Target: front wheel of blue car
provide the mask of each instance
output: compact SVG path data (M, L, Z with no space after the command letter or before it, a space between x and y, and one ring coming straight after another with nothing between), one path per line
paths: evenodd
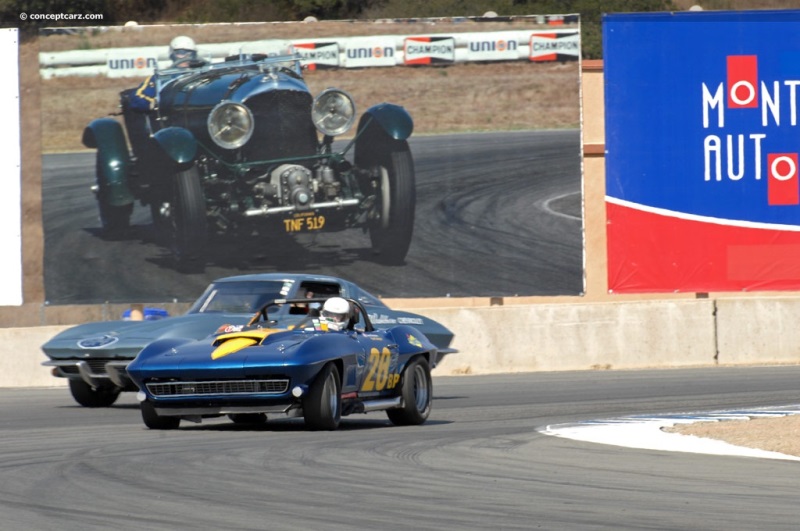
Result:
M430 368L425 358L417 358L409 364L403 374L401 385L402 404L400 408L386 410L389 420L396 425L416 425L424 423L427 419L431 411L433 394Z
M140 405L143 422L149 429L164 430L177 429L180 424L180 418L158 415L152 402L145 400Z
M335 364L331 362L324 366L311 386L303 401L303 409L304 419L307 427L313 430L334 430L338 427L341 417L341 383L338 370Z

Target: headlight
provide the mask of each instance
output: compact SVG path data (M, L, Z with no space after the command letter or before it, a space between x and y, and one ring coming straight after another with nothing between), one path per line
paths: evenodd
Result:
M351 128L355 119L355 105L349 94L337 89L327 89L315 98L312 109L312 120L319 131L328 136L334 136L342 134Z
M244 105L232 102L222 102L213 108L208 117L207 125L210 136L216 144L225 149L235 149L244 145L251 138L254 128L254 120L251 111Z

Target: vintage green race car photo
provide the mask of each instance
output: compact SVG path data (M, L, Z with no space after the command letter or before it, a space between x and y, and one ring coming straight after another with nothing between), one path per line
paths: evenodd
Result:
M389 103L376 103L358 117L354 99L344 90L330 88L313 97L305 81L299 56L291 46L278 43L275 51L260 53L240 53L214 63L195 58L155 73L141 85L121 92L121 121L111 117L96 118L83 130L83 145L97 150L95 187L101 223L105 235L114 236L128 229L135 202L149 208L159 239L172 250L178 268L194 271L204 269L204 253L211 238L217 234L225 238L316 233L358 229L368 233L376 262L402 265L409 247L414 223L416 197L414 163L407 141L413 130L413 119L403 107ZM335 138L348 134L345 141L334 143Z

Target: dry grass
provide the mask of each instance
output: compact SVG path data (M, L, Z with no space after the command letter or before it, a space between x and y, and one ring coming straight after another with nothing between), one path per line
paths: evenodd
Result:
M489 64L465 64L446 67L408 67L308 72L306 79L313 94L333 85L351 93L361 111L374 104L386 101L407 107L415 121L415 134L493 130L507 130L578 127L580 122L578 62L537 64L520 61ZM42 146L45 153L82 149L80 142L83 129L90 120L118 112L118 95L121 90L136 85L137 79L63 78L42 81Z
M318 72L306 78L314 92L329 86L338 86L352 93L362 108L383 101L398 103L407 108L415 119L416 130L421 133L480 130L575 127L579 126L579 110L578 97L579 83L577 63L557 64L531 64L522 62L492 64L467 64L442 68L395 68L388 72L383 69L368 69L357 71Z
M707 438L721 440L735 445L777 452L789 455L800 456L800 414L778 418L768 418L738 421L734 420L711 422L702 422L675 426L667 431Z

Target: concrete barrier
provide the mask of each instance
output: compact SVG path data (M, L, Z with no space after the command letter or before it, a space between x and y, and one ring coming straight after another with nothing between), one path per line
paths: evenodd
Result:
M48 359L39 347L58 333L70 327L66 326L44 326L42 327L16 328L0 328L0 387L63 387L67 385L66 379L53 377L50 369L40 364Z
M733 365L800 363L800 298L778 297L774 298L694 299L575 304L553 304L451 308L423 308L416 311L439 321L456 333L453 346L461 351L444 359L434 373L440 375L504 373L511 372L711 366L716 364ZM51 376L49 370L40 364L46 359L39 346L67 326L0 329L0 387L65 386L66 381Z
M424 314L439 321L456 333L453 346L461 352L445 359L437 370L438 374L477 374L510 372L640 368L653 367L683 367L709 365L715 363L714 306L711 300L539 305L437 310L425 309Z
M800 363L800 299L788 297L777 297L773 298L743 299L721 299L717 301L717 330L719 350L719 362L727 364L742 364L765 363L790 364Z

